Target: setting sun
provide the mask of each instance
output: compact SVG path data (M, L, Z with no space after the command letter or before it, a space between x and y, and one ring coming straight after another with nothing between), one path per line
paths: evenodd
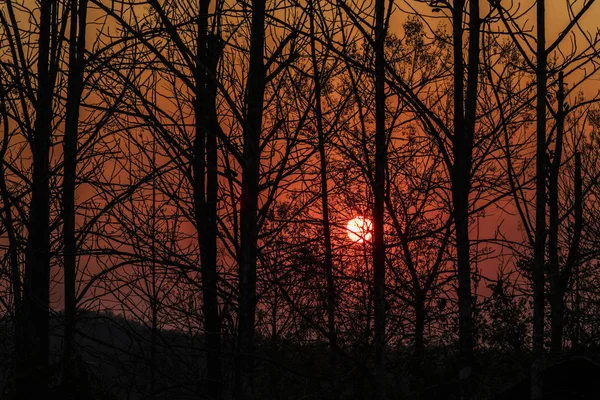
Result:
M354 242L360 243L371 240L372 234L372 221L362 216L357 216L348 222L346 228L348 231L348 235L350 239Z

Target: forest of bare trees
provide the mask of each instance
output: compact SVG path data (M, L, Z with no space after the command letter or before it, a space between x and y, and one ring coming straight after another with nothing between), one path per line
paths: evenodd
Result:
M0 0L0 399L205 399L209 400L308 399L597 399L600 370L600 30L596 0L278 0Z

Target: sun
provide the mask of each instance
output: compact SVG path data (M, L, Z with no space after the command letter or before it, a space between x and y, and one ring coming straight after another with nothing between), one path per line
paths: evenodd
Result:
M373 228L371 220L362 216L358 216L348 221L346 228L348 231L348 236L350 240L356 243L362 243L365 241L370 241L372 237L372 228Z

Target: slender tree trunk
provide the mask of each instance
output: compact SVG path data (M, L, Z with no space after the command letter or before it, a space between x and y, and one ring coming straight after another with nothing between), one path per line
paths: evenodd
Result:
M32 141L33 171L32 176L24 284L23 290L24 314L23 349L25 353L21 361L17 366L17 398L24 400L47 397L48 383L49 331L49 293L50 271L50 178L49 158L50 140L52 130L52 109L54 93L52 71L50 62L52 23L52 17L57 5L51 0L41 0L39 10L39 40L37 69L38 83L35 108L36 118L34 125L34 137Z
M575 298L574 313L576 316L572 348L577 349L579 342L581 312L580 311L579 278L578 268L580 260L580 242L583 225L583 188L582 177L581 154L578 152L575 153L575 167L574 190L575 199L574 210L575 214L574 227L574 233L569 254L567 261L567 267L573 269L570 274L575 274Z
M551 342L550 351L556 355L560 354L562 347L564 316L564 297L565 291L561 286L561 282L556 282L553 286L550 303L551 335Z
M221 341L218 294L217 249L217 237L218 233L217 220L218 190L218 156L217 133L221 128L218 120L216 106L216 84L212 78L207 83L209 103L209 123L210 129L206 138L207 182L207 210L206 227L207 233L206 237L207 241L204 248L206 257L205 259L207 267L203 272L203 286L207 288L204 293L204 309L207 331L207 342L209 350L209 395L216 399L221 397L222 384L221 369ZM222 46L216 37L210 35L208 43L209 60L208 65L212 75L216 77L216 67L221 54Z
M471 376L473 372L473 346L470 253L469 218L469 197L471 186L472 151L475 130L478 81L479 53L480 48L479 39L480 30L479 9L479 0L469 1L469 32L466 100L464 95L463 36L463 25L465 0L459 0L454 2L453 15L454 91L454 136L453 145L454 165L451 173L455 231L455 241L457 252L459 319L459 346L461 362L460 383L462 399L471 398Z
M258 223L257 219L259 188L260 156L260 139L262 126L265 85L264 51L265 31L265 0L253 0L252 7L249 69L247 79L245 105L246 106L243 133L243 155L242 188L240 206L240 245L238 257L239 273L238 359L236 383L239 400L253 399L254 354L254 344L256 301L256 280Z
M425 311L425 302L424 295L418 294L415 301L415 328L414 339L415 355L418 361L421 358L424 350L424 341L425 319L426 316Z
M414 348L412 366L412 371L411 390L420 393L423 388L424 376L423 377L424 368L424 362L423 358L425 349L424 342L425 318L425 300L423 291L417 287L414 306L415 314L415 327L413 343L414 343Z
M578 150L575 154L575 168L574 191L575 202L574 207L575 218L574 219L574 233L569 254L567 261L569 268L573 268L580 260L580 243L583 227L583 192L582 169L581 154Z
M537 99L536 174L536 217L533 275L533 328L532 337L533 357L531 373L531 400L543 399L543 385L542 378L544 351L543 345L544 335L544 270L545 266L546 194L546 168L547 164L546 143L546 112L547 60L545 40L545 0L537 0L537 68L536 72L537 84Z
M156 289L155 266L154 258L152 261L152 272L151 270L152 278L151 287L153 292L151 295L150 303L151 307L151 326L150 349L150 380L149 391L150 393L149 398L151 399L155 398L156 388L157 353L158 335L158 301Z
M558 241L559 229L559 202L558 195L559 193L558 182L562 156L564 132L564 121L565 117L564 108L564 91L563 74L561 70L559 74L559 85L557 97L558 107L556 121L557 126L556 133L556 140L553 160L549 170L548 197L549 218L548 241L548 253L549 279L551 287L550 301L551 341L550 349L552 353L559 353L562 349L564 302L564 290L561 271L559 263Z
M64 142L64 169L62 209L63 213L64 267L65 330L63 356L63 384L67 398L75 398L74 387L76 383L75 371L76 365L74 336L76 315L76 267L77 261L76 254L77 248L75 236L75 197L77 157L79 111L83 86L87 4L87 0L71 0L70 22L68 88L66 110Z
M8 240L8 253L10 265L11 281L11 287L13 299L15 320L14 321L14 339L17 358L15 366L18 374L21 370L19 367L20 362L18 357L24 355L23 338L23 316L22 307L21 272L19 266L18 243L14 227L12 199L6 184L6 177L3 162L0 165L0 193L2 200L3 211L2 222L7 232ZM0 98L0 118L2 118L3 140L0 156L0 160L4 160L4 157L9 144L10 134L10 130L8 122L8 114L4 100Z
M269 364L269 382L271 398L276 400L280 398L280 394L278 388L278 384L280 380L280 354L278 328L278 321L279 291L277 287L274 287L274 295L273 304L271 310L271 333L270 337L271 345L271 352L270 357L271 361ZM278 279L276 270L277 260L279 260L279 251L276 251L275 266L271 279L276 280Z
M311 48L311 54L313 73L313 77L315 88L315 111L318 139L318 147L320 162L321 196L322 210L322 221L325 251L324 256L324 261L327 283L327 319L329 339L329 360L333 399L339 398L339 381L337 371L337 335L335 325L335 284L333 274L333 268L331 234L329 215L329 200L326 146L326 140L323 125L322 105L321 101L322 87L319 65L316 52L316 37L314 19L315 15L314 0L311 0L310 26Z
M156 388L157 353L158 335L159 332L158 321L159 304L156 271L156 203L156 179L154 175L152 179L151 210L151 237L150 288L151 292L149 298L151 313L150 359L150 366L149 399L155 398ZM156 138L152 139L152 150L151 169L153 173L156 171ZM153 76L153 90L154 96L153 100L156 104L156 81L154 73Z
M376 126L375 141L375 161L373 227L373 257L374 279L374 323L375 369L376 393L377 399L383 400L387 399L386 390L385 351L386 309L385 286L385 243L384 232L385 190L387 163L387 142L385 120L385 55L384 48L386 31L384 22L385 14L384 0L375 0L375 7L375 122Z
M207 375L204 394L211 399L220 399L222 381L221 374L221 339L217 288L218 284L217 261L217 202L218 190L217 167L217 131L220 127L216 113L216 69L221 53L221 45L216 37L208 34L208 16L210 1L201 1L197 31L197 52L195 113L196 119L196 135L194 143L194 159L193 163L194 179L193 184L194 190L196 223L201 254L203 308L207 354Z

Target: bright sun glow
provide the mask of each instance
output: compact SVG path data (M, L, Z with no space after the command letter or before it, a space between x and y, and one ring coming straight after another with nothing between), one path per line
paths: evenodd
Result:
M360 243L364 241L370 241L372 237L372 221L362 216L357 216L348 222L346 227L348 231L348 236L353 242Z

